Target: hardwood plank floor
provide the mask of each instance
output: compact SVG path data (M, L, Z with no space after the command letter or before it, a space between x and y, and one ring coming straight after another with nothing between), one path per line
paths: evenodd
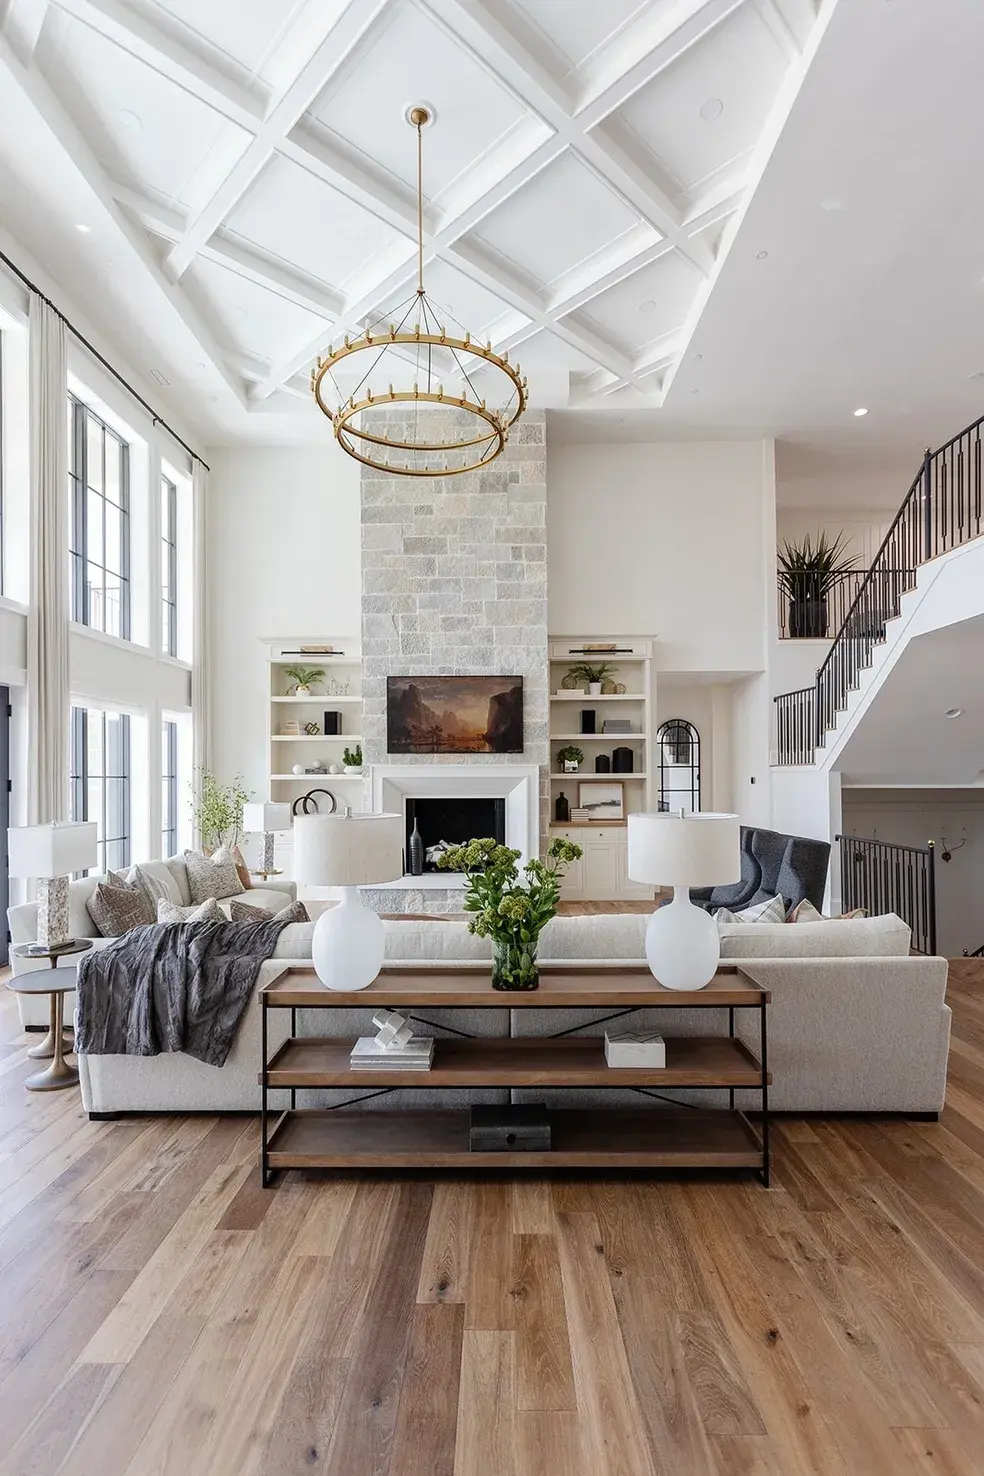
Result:
M773 1189L738 1179L468 1178L385 1180L287 1175L266 1192L256 1182L257 1123L247 1117L86 1121L76 1093L26 1094L21 1083L31 1068L11 995L0 989L0 1476L418 1476L963 1476L984 1472L984 962L954 961L948 994L954 1013L950 1096L940 1124L872 1120L779 1121Z

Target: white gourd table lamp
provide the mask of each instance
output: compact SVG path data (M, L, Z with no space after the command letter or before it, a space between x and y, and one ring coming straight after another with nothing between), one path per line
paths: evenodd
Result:
M312 942L312 961L318 977L328 988L344 991L365 989L377 977L384 959L384 929L380 917L362 903L358 887L398 880L403 876L404 820L399 814L349 813L342 815L298 815L293 823L295 880L309 885L339 887L342 893L337 906L326 909L316 922Z
M246 803L243 809L243 830L248 833L263 833L263 846L262 865L255 870L265 880L270 876L279 874L275 867L275 833L290 831L291 813L289 804L269 801L258 803Z
M740 816L732 814L634 813L628 816L628 874L631 879L656 886L673 886L673 901L653 912L646 931L646 956L652 974L666 989L696 991L706 986L715 975L720 959L720 943L717 923L711 914L692 904L688 889L736 883L741 877Z
M40 948L55 948L69 939L69 877L73 872L85 871L96 864L98 858L96 822L68 822L9 828L8 833L8 874L13 877L37 880L37 943Z

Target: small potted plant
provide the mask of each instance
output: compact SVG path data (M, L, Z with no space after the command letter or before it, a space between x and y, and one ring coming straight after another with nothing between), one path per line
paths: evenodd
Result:
M346 746L343 751L343 757L344 773L349 774L358 774L362 773L363 757L361 742L352 751Z
M588 694L594 696L601 695L603 683L614 675L615 667L609 662L594 663L584 662L574 666L570 673L576 680L587 684Z
M308 697L311 693L311 687L314 683L322 681L325 674L323 668L296 665L285 667L285 674L292 683L292 690L290 694L299 697Z
M498 844L493 838L472 839L467 845L450 847L436 861L439 869L466 873L468 880L463 902L464 910L474 914L468 923L470 933L493 940L492 988L502 991L526 991L538 989L539 977L537 954L539 933L555 913L560 897L559 883L570 863L582 857L582 848L558 836L551 842L545 860L532 859L519 869L520 852Z
M584 760L584 753L580 748L574 745L567 745L558 750L557 759L563 768L564 772L573 773L578 772L580 763Z

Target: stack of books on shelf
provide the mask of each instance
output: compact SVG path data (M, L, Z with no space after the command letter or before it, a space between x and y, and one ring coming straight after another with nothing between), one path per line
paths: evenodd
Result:
M584 807L572 806L570 810L570 818L571 822L578 821L587 821L592 818L591 811Z
M626 735L632 733L631 721L626 719L614 719L606 718L603 722L603 732L606 734L613 734Z
M355 1070L391 1070L424 1071L429 1070L432 1064L435 1043L434 1038L413 1036L404 1045L380 1046L375 1037L359 1037L350 1055L350 1069Z

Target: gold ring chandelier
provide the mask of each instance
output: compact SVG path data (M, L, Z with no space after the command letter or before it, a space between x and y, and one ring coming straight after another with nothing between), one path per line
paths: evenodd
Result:
M434 119L432 110L422 105L408 109L407 120L417 131L417 288L411 297L368 323L363 334L320 356L311 375L311 387L319 408L331 421L336 440L345 452L368 467L400 475L440 477L478 470L490 464L504 449L511 429L527 407L527 381L506 354L494 353L490 341L481 346L450 314L427 297L423 277L422 131ZM365 420L363 411L391 411ZM463 416L452 412L464 412L473 422L463 431ZM433 411L452 411L444 420Z

